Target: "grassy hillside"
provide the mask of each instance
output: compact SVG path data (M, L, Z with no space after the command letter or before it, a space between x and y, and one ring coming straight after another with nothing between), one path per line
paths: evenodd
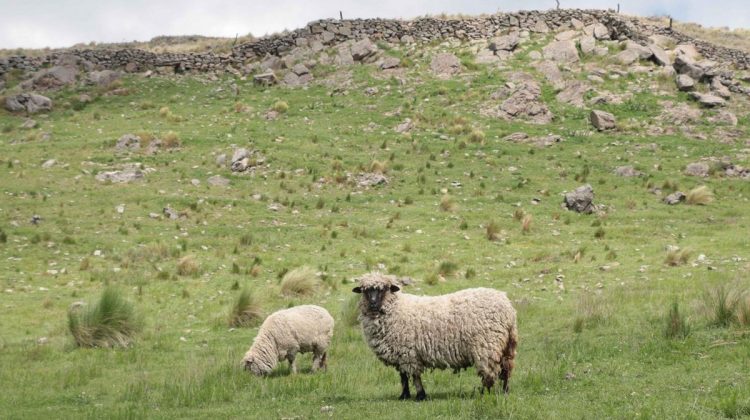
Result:
M543 98L556 118L550 125L537 125L482 116L491 94L504 85L512 71L524 71L541 81L527 54L545 44L538 38L501 68L474 64L468 46L387 47L385 54L403 58L402 82L369 64L340 69L319 64L313 71L317 81L306 89L266 88L226 76L215 81L205 76L124 79L119 96L73 87L51 94L57 108L47 116L35 116L38 128L22 130L23 117L0 111L0 302L0 410L5 418L207 418L342 418L365 417L422 418L574 418L737 418L750 415L750 346L748 318L717 323L718 290L748 291L749 181L735 178L685 176L683 167L706 156L729 156L734 163L747 166L748 100L735 95L731 105L740 122L732 128L708 121L718 111L710 110L686 132L660 119L663 100L688 101L669 78L619 68L604 58L586 58L584 64L625 71L624 76L608 77L597 90L634 96L620 105L598 105L618 117L618 131L601 133L590 128L588 111L556 102L554 88L543 81ZM480 382L473 368L458 374L440 370L423 375L428 402L398 401L398 374L376 361L352 319L353 278L374 269L415 278L405 292L434 295L480 285L507 291L518 311L521 340L510 395L477 393ZM337 321L327 373L310 374L310 355L301 356L299 375L290 375L285 363L269 378L254 378L238 367L258 328L230 328L230 311L243 288L252 291L264 316L280 308L311 302L326 307ZM68 329L67 311L77 301L94 303L109 284L131 303L142 325L133 345L125 349L78 348ZM162 138L168 131L177 134L181 147L156 154L114 152L115 141L125 133L147 133ZM258 150L267 161L250 175L235 176L215 159L235 146ZM603 209L599 214L582 215L560 208L563 193L590 182ZM286 272L307 265L319 274L312 296L285 297L279 281ZM705 184L716 198L707 205L666 206L649 188L688 191ZM95 174L135 161L153 169L141 183L113 184L96 181ZM427 72L433 53L451 48L463 59L463 74L446 81ZM565 141L545 148L503 140L518 130L533 135L559 134ZM384 171L390 183L372 188L356 187L347 174ZM643 177L619 178L612 170L628 164L646 173ZM210 186L207 178L218 174L231 180L228 187ZM393 130L408 117L416 126L406 134ZM263 117L268 109L282 109L289 108L273 121ZM166 206L183 215L173 221L162 214ZM647 134L652 127L671 128L673 134ZM77 100L84 91L96 98L88 105ZM51 158L57 163L47 170L40 165ZM569 77L585 79L587 72L569 73ZM680 313L668 319L675 302Z

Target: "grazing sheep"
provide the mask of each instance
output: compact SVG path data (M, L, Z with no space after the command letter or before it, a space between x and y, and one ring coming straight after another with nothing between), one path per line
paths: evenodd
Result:
M313 372L321 368L325 370L327 365L326 354L333 333L334 321L330 314L322 307L311 305L302 305L292 308L278 311L268 316L261 326L250 349L246 353L242 360L242 366L247 370L258 376L269 374L276 366L279 361L288 360L292 373L296 373L295 356L299 353L313 352Z
M370 272L359 279L359 286L352 291L362 294L359 317L366 341L377 357L386 365L395 367L400 373L402 388L400 399L410 399L409 378L411 374L417 392L416 401L424 400L426 396L421 380L423 370L430 368L459 370L474 365L482 380L483 388L491 389L497 377L503 380L503 392L508 393L508 382L513 368L518 338L515 311L504 292L486 288L468 289L445 295L430 297L399 293L396 277Z

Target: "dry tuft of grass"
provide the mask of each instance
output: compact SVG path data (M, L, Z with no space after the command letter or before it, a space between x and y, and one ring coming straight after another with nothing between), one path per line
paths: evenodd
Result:
M229 326L237 328L257 325L262 316L262 309L260 303L251 292L249 289L243 289L238 296L231 310L229 317Z
M281 293L285 296L293 296L297 297L302 296L308 296L312 295L317 291L319 284L318 276L312 268L305 266L303 266L288 272L284 275L281 281Z
M681 249L683 250L677 248L668 250L666 258L664 263L669 266L678 266L686 264L690 258L691 252L686 249Z
M484 144L485 138L485 133L482 131L477 129L473 129L469 135L469 140L471 143Z
M159 115L164 118L169 117L167 116L171 115L171 111L169 107L165 106L159 109Z
M178 261L177 266L177 274L181 276L188 276L193 277L197 276L200 272L200 265L191 254L183 257Z
M495 241L500 239L500 227L494 220L490 220L485 227L485 235L487 239L491 241Z
M693 205L706 205L710 203L714 200L714 196L712 192L705 186L699 186L689 191L686 196L686 203Z
M439 206L442 211L451 212L452 212L456 211L458 207L454 200L452 196L446 194L446 195L442 196Z
M379 161L380 160L373 160L369 167L370 172L375 173L385 174L387 171L387 163Z
M272 110L277 112L280 114L286 113L288 111L289 107L288 103L284 101L278 101L273 104L271 108Z
M127 347L132 344L135 334L140 330L141 326L135 314L132 304L123 298L120 292L113 288L105 288L98 302L92 305L74 308L68 312L68 327L78 347L102 347L106 348L117 347Z
M521 224L522 224L522 232L525 233L531 232L530 231L533 219L533 216L530 214L528 214L523 217Z
M704 295L704 303L710 325L721 327L727 327L733 324L744 326L750 325L750 294L748 288L739 286L730 286L725 284L721 284L706 291Z
M162 138L163 145L168 148L175 148L181 146L181 141L177 133L173 131L169 131L163 135Z

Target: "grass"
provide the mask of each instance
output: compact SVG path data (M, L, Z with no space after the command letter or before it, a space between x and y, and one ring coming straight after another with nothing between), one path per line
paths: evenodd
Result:
M77 346L82 347L101 347L105 348L118 347L127 347L131 345L140 326L135 314L132 304L123 298L121 292L114 288L106 288L97 302L78 308L71 308L68 313L68 328L74 339Z
M253 326L260 322L262 315L262 310L260 302L250 290L251 289L244 288L240 292L235 301L230 312L229 319L229 326L237 328L244 327Z
M686 203L693 205L706 205L710 203L714 200L714 196L708 187L704 186L700 186L690 190L686 195Z
M319 279L314 269L304 266L292 270L285 274L281 281L281 293L285 296L296 297L313 295L317 290L319 286Z
M8 418L60 417L133 418L320 418L323 406L333 407L333 417L462 418L717 418L742 415L750 397L747 377L748 328L736 320L718 327L703 306L704 292L726 282L740 291L746 283L749 182L731 177L690 178L682 173L683 166L709 156L727 156L746 168L747 99L735 94L730 103L740 118L734 142L719 142L722 130L705 119L667 135L645 130L660 127L658 100L688 101L670 84L655 90L651 73L632 74L598 84L597 90L635 96L629 105L602 105L621 121L635 121L630 131L592 133L584 111L555 101L553 89L543 82L544 97L556 120L544 126L483 116L490 95L505 84L511 71L528 70L526 51L505 61L503 69L488 65L450 80L436 80L428 71L432 50L453 46L428 46L398 50L414 64L395 80L388 79L372 64L332 70L303 89L253 86L252 81L221 74L215 83L202 76L123 77L129 96L100 96L80 110L67 107L85 88L51 92L56 108L38 123L50 140L17 129L24 118L0 110L0 127L15 127L0 137L0 228L8 237L0 246L0 411ZM478 393L476 370L426 372L423 377L429 398L425 403L397 402L399 374L376 359L354 321L356 312L352 278L375 269L416 279L403 292L435 295L473 287L491 287L506 291L517 309L521 341L509 395ZM265 314L300 303L324 306L337 320L326 373L310 375L310 356L299 357L300 375L289 375L285 363L263 381L246 374L237 366L258 328L228 328L228 316L243 288L249 289ZM143 327L127 349L77 349L66 326L68 307L77 301L97 301L107 285L115 286L143 319ZM115 153L114 141L127 132L159 135L178 132L182 147L152 155ZM688 189L703 184L718 197L709 205L666 206L649 188L667 185ZM576 175L593 185L601 214L585 215L561 209L562 193L580 185ZM231 155L236 146L258 150L267 161L241 176L215 164L218 155ZM283 294L281 282L288 269L305 266L320 276L311 295ZM109 185L95 181L95 174L137 162L148 168L141 182ZM353 186L352 176L368 171L374 161L387 163L389 184L366 187ZM675 299L691 331L685 338L665 339L666 317ZM515 131L535 137L559 133L566 141L543 148L501 140ZM618 178L611 172L620 165L633 165L649 172L643 179ZM667 245L693 251L677 265L665 264ZM278 100L291 105L282 118L269 121L262 116ZM187 256L200 267L196 274L177 275L178 262ZM416 123L408 136L394 135L393 128L408 118ZM207 179L217 174L232 179L228 188L209 187ZM334 75L346 78L346 95L325 84ZM186 215L173 221L162 216L166 206ZM484 143L468 141L474 127L485 133ZM446 278L437 271L444 261L456 265ZM440 211L439 203L448 194L453 211ZM253 105L249 112L234 113L236 102ZM533 213L531 229L523 233L522 220ZM47 158L59 161L52 169L39 167ZM161 106L181 120L159 117ZM527 45L540 46L541 36L533 33ZM381 93L366 97L363 89L373 86ZM240 87L238 97L225 87L233 83ZM606 60L585 62L606 69ZM43 218L36 226L29 222L35 213ZM564 70L565 77L587 77Z
M189 276L194 277L200 274L200 267L199 263L195 259L195 257L191 255L187 255L179 259L176 266L176 271L178 275L183 276Z
M674 301L666 318L666 325L664 331L664 337L671 339L679 338L681 339L687 337L690 332L690 328L684 315L680 311L678 302Z

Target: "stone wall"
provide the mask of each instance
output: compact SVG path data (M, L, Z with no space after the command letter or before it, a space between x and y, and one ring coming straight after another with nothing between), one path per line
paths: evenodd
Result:
M265 37L252 42L236 46L230 54L198 53L177 54L171 53L158 54L136 49L104 50L69 50L42 57L14 56L0 59L0 76L11 70L34 71L51 65L64 56L72 55L99 69L123 69L134 72L157 67L169 66L178 71L223 71L232 68L240 68L246 61L264 57L268 54L281 56L297 47L318 46L329 46L366 37L374 40L427 42L451 38L465 40L487 38L499 31L516 28L533 32L544 32L570 26L572 19L576 19L587 25L598 21L608 27L613 39L626 38L643 41L653 33L663 34L675 38L679 43L693 43L705 57L718 61L735 63L738 68L750 69L750 54L740 51L714 45L665 28L646 25L610 11L600 10L563 9L546 11L523 11L463 19L422 18L408 21L387 19L323 20L312 22L305 27L284 34Z

